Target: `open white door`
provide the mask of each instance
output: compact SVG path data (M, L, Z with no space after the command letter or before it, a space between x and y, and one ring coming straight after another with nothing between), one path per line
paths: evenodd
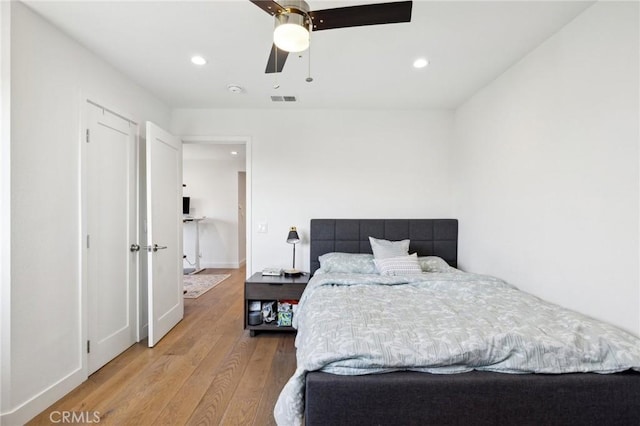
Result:
M148 252L148 311L149 315L148 346L152 347L183 318L184 305L183 292L182 247L182 141L150 122L146 122L146 183L147 205L147 244L145 248Z

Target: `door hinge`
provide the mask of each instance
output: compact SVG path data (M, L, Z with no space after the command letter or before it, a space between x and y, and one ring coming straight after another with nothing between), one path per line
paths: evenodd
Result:
M90 236L91 235L87 234L86 241L86 246L88 250L90 247Z
M86 143L89 143L90 141L90 131L87 127L86 132Z
M90 340L87 340L87 353L90 353Z

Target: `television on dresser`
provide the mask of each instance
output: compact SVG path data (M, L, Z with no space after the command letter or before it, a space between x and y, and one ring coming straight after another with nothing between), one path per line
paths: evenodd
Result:
M190 210L190 197L183 197L183 205L182 212L184 215L188 215Z

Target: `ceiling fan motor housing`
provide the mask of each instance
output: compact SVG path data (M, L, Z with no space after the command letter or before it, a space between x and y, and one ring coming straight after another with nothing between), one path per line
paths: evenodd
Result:
M289 0L280 2L281 6L285 9L289 11L304 15L308 15L309 11L309 5L305 1L301 0Z

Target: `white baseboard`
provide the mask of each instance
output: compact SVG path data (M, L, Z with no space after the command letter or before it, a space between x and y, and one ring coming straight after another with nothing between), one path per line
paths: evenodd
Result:
M42 412L82 383L88 378L81 368L74 371L33 397L11 410L0 414L0 425L21 425L26 423Z

